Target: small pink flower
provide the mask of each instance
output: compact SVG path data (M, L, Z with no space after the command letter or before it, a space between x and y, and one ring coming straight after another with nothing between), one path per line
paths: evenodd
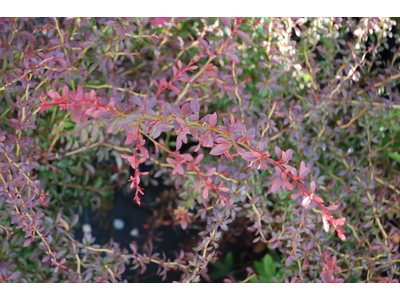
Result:
M308 209L312 199L312 193L311 195L304 198L302 202L302 206L306 208L307 209Z
M136 179L132 176L130 176L130 180L127 181L131 182L130 188L134 188L134 187L136 183Z
M336 219L335 222L338 226L343 226L345 221L345 218L339 218L341 219Z
M330 228L330 225L328 219L326 215L323 215L322 220L323 218L323 226L325 231L328 232Z

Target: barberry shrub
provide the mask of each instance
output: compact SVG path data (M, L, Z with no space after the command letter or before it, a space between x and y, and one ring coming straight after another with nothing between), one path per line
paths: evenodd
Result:
M0 281L8 282L118 282L128 266L143 273L150 264L158 265L157 274L165 281L171 272L179 274L181 282L211 281L207 272L219 258L227 255L218 249L221 244L242 234L268 251L279 254L281 270L268 280L282 282L397 282L399 277L399 220L400 198L399 153L399 66L400 40L396 20L388 18L0 18L1 95L0 110ZM116 184L133 190L133 201L139 206L148 186L159 183L154 178L161 178L164 185L173 187L174 197L158 197L153 201L163 204L162 211L156 211L150 229L167 223L197 235L173 257L157 252L150 237L142 247L133 238L128 250L112 240L104 245L97 244L95 235L77 238L76 232L82 225L78 218L84 206L101 212L113 205L108 201ZM229 274L228 282L255 282L258 275L249 263L246 272Z

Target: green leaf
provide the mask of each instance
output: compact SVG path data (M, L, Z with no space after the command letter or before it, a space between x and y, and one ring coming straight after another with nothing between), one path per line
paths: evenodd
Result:
M122 159L120 155L121 154L116 151L112 151L113 156L114 155L118 169L120 172L122 169L123 163Z
M258 281L257 277L254 277L249 280L253 283L259 283L259 279Z
M191 180L187 180L184 185L184 189L187 190L189 185L191 182Z
M218 269L221 269L223 266L220 260L218 260L214 263L214 267Z
M94 188L100 188L103 184L103 179L102 177L98 177L94 185Z
M264 275L259 275L260 280L256 277L251 278L250 281L253 283L273 283L273 281L268 277Z
M274 262L272 258L269 254L266 254L263 259L264 273L266 275L269 277L274 276L276 272L276 268Z
M71 173L75 175L82 176L84 172L84 169L80 166L74 166L76 167L71 167L70 170Z
M387 154L389 155L388 156L393 159L400 163L400 154L392 152L391 152Z
M273 283L273 281L269 278L271 277L265 276L261 276L261 282L264 283Z
M228 252L225 258L225 260L224 267L225 271L229 272L231 269L233 265L233 256L231 252Z
M92 176L95 175L96 171L94 167L90 164L86 162L84 162L85 167L87 168Z
M275 275L276 273L276 267L272 257L268 254L266 254L263 259L262 262L255 261L254 264L256 271L257 274L262 277L268 278L268 279L270 283L270 277Z
M4 59L3 62L3 69L4 71L7 67L8 62L7 59Z
M65 129L70 129L74 127L75 127L76 124L70 121L65 121L63 127Z
M256 273L261 275L266 274L263 272L265 272L263 263L261 262L255 261L254 264L256 271Z
M209 275L212 280L217 280L224 277L224 274L220 271L214 271L216 272L211 272Z

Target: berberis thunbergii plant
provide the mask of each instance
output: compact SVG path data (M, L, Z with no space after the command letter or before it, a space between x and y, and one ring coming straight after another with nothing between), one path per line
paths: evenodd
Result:
M184 282L212 281L208 274L215 262L227 255L226 245L245 243L250 238L249 248L263 249L259 260L241 262L231 253L227 282L399 282L400 148L399 54L400 48L399 28L394 18L0 18L0 97L0 282L123 282L126 269L136 268L136 282L149 265L159 265L155 272L165 281L177 280ZM133 236L128 250L112 239L106 245L100 245L95 235L80 236L82 211L86 206L101 214L111 208L115 186L132 190L134 202L141 206L148 189L161 181L170 191L151 200L152 217L145 226L149 235L141 245ZM158 252L154 242L170 237L152 234L167 225L192 235L175 255ZM258 264L266 272L251 269ZM268 257L268 263L261 263L263 257Z

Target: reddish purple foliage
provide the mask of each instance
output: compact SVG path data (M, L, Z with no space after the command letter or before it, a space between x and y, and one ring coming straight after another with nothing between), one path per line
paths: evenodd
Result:
M266 244L270 251L277 250L284 265L280 282L342 282L351 280L397 282L399 274L399 246L400 176L394 168L398 163L387 156L395 157L400 131L396 119L399 115L399 38L395 22L388 18L275 18L261 28L255 18L221 18L193 20L185 18L0 18L1 92L5 100L0 104L0 233L5 237L0 244L5 260L0 261L1 282L16 281L118 282L130 263L145 273L148 264L158 264L158 274L165 280L170 270L180 271L182 282L209 281L208 269L222 254L217 247L242 232L255 244ZM150 181L164 174L164 182L176 188L176 198L149 228L165 224L198 230L198 238L172 258L154 252L151 238L141 250L133 239L128 251L112 240L101 248L89 234L79 241L74 234L79 218L72 208L81 209L79 201L98 193L105 197L114 185L104 185L101 169L96 171L91 161L102 162L111 156L117 161L113 177L134 190L134 201L140 205ZM25 250L38 270L30 272L25 261L14 254ZM231 276L225 282L246 281L254 274L248 270L246 278ZM389 61L380 47L387 49L391 54ZM153 165L152 171L143 171L143 166ZM50 267L53 275L43 274ZM129 167L134 170L128 179Z

